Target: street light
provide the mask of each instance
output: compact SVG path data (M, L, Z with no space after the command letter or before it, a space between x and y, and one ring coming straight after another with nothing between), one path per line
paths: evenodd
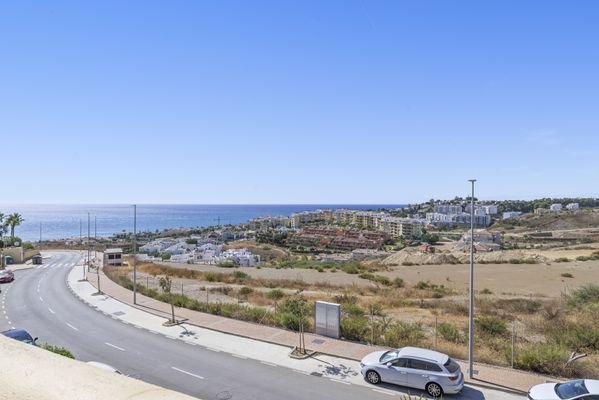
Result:
M134 226L133 247L133 303L136 304L136 296L137 292L136 281L136 205L133 205L134 209Z
M473 322L474 306L474 188L476 179L467 180L471 183L472 190L471 199L471 213L470 217L471 221L470 256L469 286L469 329L468 352L468 370L470 379L472 379L474 374L473 371L473 344L474 326Z

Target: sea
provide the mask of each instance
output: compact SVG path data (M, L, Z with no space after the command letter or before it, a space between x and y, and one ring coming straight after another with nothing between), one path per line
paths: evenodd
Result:
M86 237L88 233L88 214L90 236L107 237L124 231L132 233L134 224L134 206L128 205L0 205L0 212L6 215L15 212L20 213L25 221L15 229L15 235L26 241L38 241L40 237L40 225L42 240ZM190 228L243 223L260 216L288 216L295 212L323 209L338 209L343 208L361 210L372 210L398 208L405 206L400 204L296 204L262 205L148 205L137 205L137 231L161 231L168 228Z

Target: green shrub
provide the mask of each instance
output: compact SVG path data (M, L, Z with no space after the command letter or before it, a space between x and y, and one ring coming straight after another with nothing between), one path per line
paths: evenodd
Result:
M403 279L398 277L396 277L393 281L393 286L397 288L401 288L405 286L405 283Z
M282 290L278 289L273 289L268 292L266 296L270 299L276 301L277 301L285 297L285 293Z
M599 286L592 284L588 284L574 290L568 295L566 297L570 305L579 305L591 303L595 303L599 302Z
M537 372L537 373L555 375L562 375L565 363L568 358L568 354L567 350L559 345L551 344L535 343L519 349L515 353L514 362L514 366L519 369ZM506 352L506 360L511 361L511 352Z
M457 326L453 324L444 322L438 325L438 329L439 335L444 339L451 342L457 343L461 343L463 338L462 334Z
M235 268L239 267L239 264L233 261L225 261L218 263L217 266L223 268Z
M73 359L75 359L74 355L67 349L63 347L55 346L45 343L40 347L42 348L57 354Z
M561 277L568 278L572 278L574 277L573 274L569 273L563 273L562 272Z
M414 346L420 345L425 336L421 322L414 322L414 323L399 321L395 321L388 326L383 335L384 335L385 344L391 347Z
M493 293L490 289L486 288L485 288L479 293L484 294L493 294Z
M414 287L417 289L421 290L428 289L431 287L429 281L423 282L425 281L419 281Z
M352 303L348 304L343 304L342 306L342 310L343 312L351 317L362 316L365 314L365 310L356 304L350 304Z
M493 317L486 316L476 319L476 323L481 332L492 335L502 335L507 332L505 323L503 320Z
M385 286L389 286L393 285L393 284L389 278L385 276L380 275L376 275L369 273L362 273L358 275L360 278L368 280L381 284Z
M400 264L403 266L412 266L416 265L415 263L407 261L404 261Z
M232 274L235 279L240 280L244 280L249 278L249 276L248 274L241 271L234 271Z
M342 318L340 328L342 337L348 340L352 340L361 341L365 340L369 331L370 331L367 317L355 315L357 316L349 316Z
M556 342L565 346L569 349L575 349L578 351L585 351L590 352L599 350L599 330L591 326L579 325L572 325L566 329L562 329L555 332L554 335Z
M576 260L579 261L588 261L592 260L592 258L588 256L580 256L576 257Z
M560 258L556 258L554 261L558 263L565 262L569 262L572 260L566 257L558 257Z
M254 289L250 287L244 286L239 290L239 294L243 296L246 296L254 292Z

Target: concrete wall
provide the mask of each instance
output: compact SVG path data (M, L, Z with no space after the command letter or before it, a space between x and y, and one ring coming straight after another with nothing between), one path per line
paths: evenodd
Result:
M23 247L7 247L2 252L4 256L9 256L13 257L14 263L17 264L22 264L29 259L35 255L40 254L39 250L24 250Z
M11 339L0 335L0 400L62 400L66 399L89 400L105 399L116 400L161 400L165 399L174 400L194 400L189 396L107 371L50 352L46 350Z
M3 248L2 254L5 256L11 256L13 259L15 264L20 264L24 263L24 252L22 247L9 247L4 249Z

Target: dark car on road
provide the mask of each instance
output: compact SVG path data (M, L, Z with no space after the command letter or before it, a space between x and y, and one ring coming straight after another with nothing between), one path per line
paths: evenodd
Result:
M6 270L0 270L0 283L6 283L11 282L15 279L14 277L14 273L10 270L4 269Z
M30 344L36 345L36 340L37 342L38 338L33 338L26 330L18 328L1 332L3 335L25 343Z

